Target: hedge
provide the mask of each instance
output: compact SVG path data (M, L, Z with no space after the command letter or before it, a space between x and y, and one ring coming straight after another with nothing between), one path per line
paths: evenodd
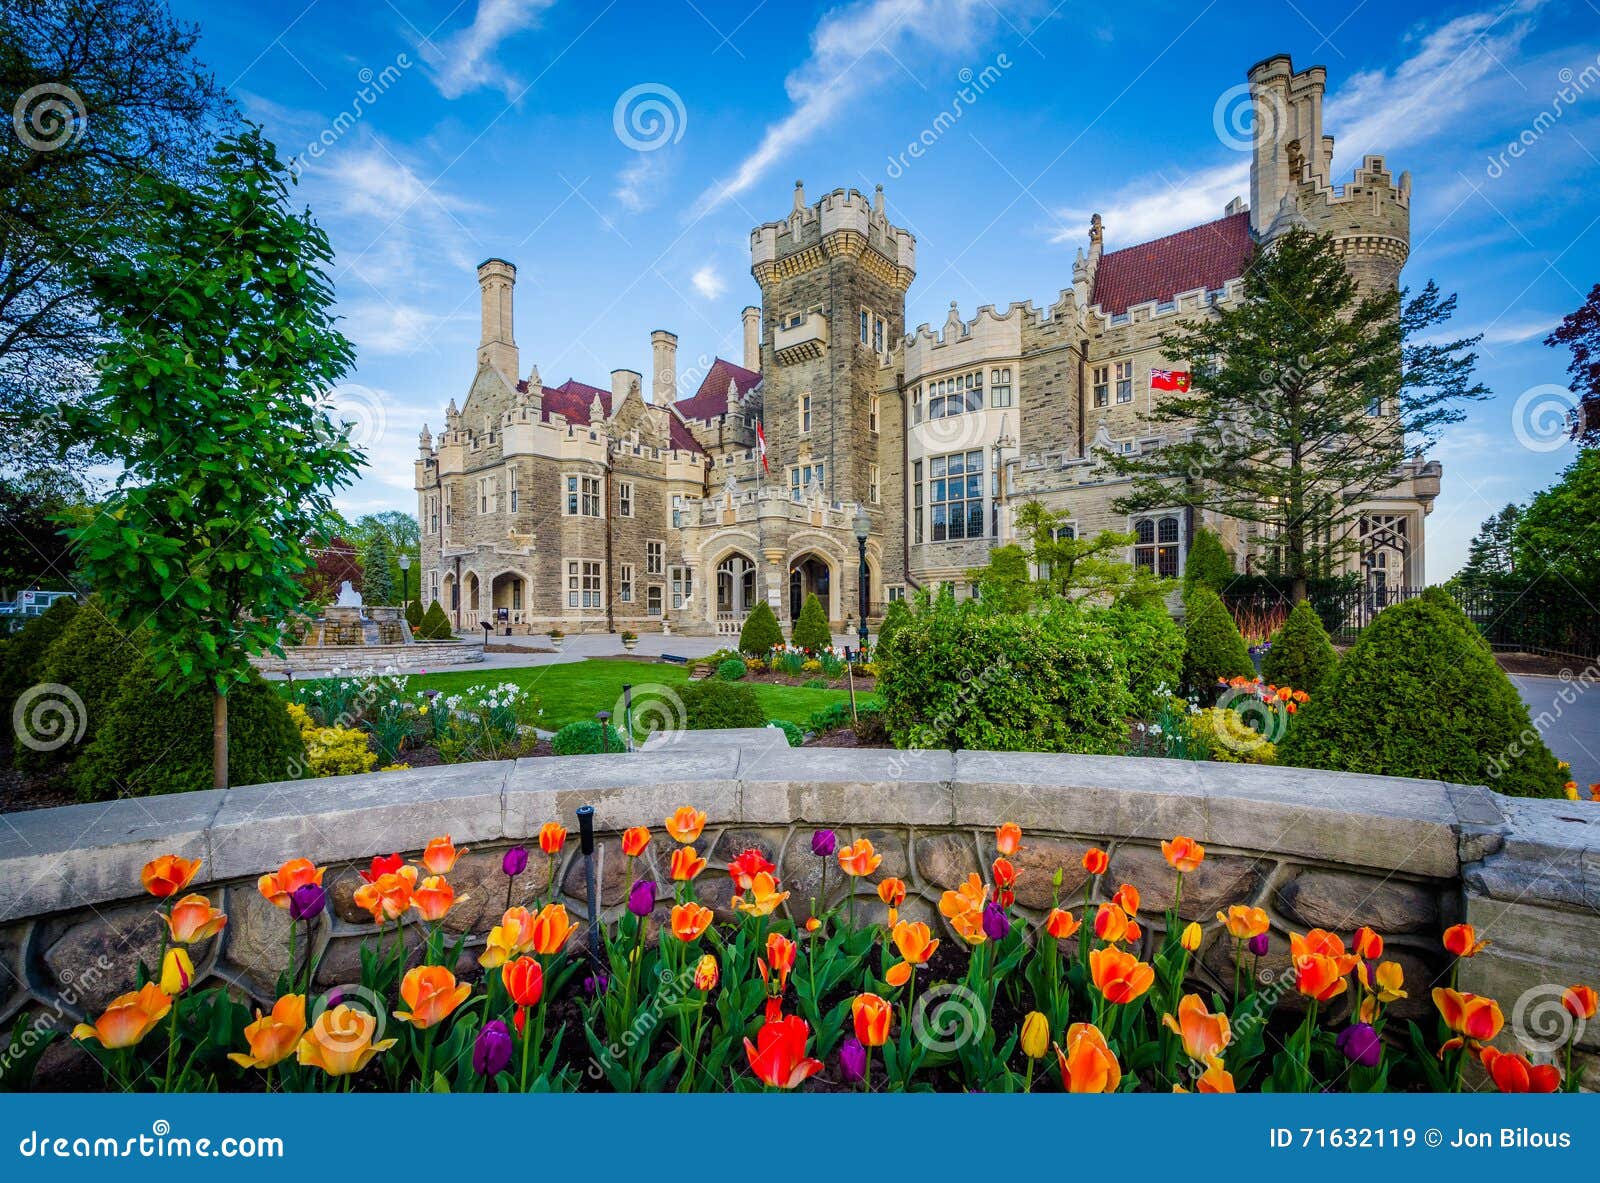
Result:
M680 695L685 714L685 727L690 730L765 727L767 719L754 689L748 684L707 679L687 683Z
M808 593L803 603L800 615L792 628L791 641L794 646L815 652L832 647L832 635L825 610L815 593Z
M1150 605L1120 604L1091 612L1091 616L1103 622L1116 637L1128 674L1128 688L1133 700L1133 713L1142 719L1153 719L1165 704L1166 699L1177 692L1183 679L1186 644L1184 631L1159 601Z
M68 686L83 704L83 734L78 746L62 747L50 752L40 752L19 743L15 751L15 764L20 768L35 771L74 760L94 737L107 714L123 678L143 654L147 638L142 634L127 635L108 618L103 600L96 594L68 618L68 623L45 652L37 674L37 681Z
M1255 672L1247 646L1232 615L1215 592L1204 586L1195 586L1184 594L1185 616L1183 627L1185 642L1183 678L1190 692L1208 696L1218 681L1238 676L1252 677Z
M1301 689L1314 694L1337 663L1338 656L1322 623L1308 600L1296 605L1271 639L1270 648L1263 662L1262 676L1271 684Z
M738 645L740 652L748 655L761 656L784 643L782 630L767 600L760 600L747 616L741 628Z

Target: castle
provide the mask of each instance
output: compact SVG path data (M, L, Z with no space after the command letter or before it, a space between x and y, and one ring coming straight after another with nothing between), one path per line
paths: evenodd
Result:
M1218 530L1244 570L1273 545L1239 521L1203 520L1175 494L1173 508L1127 517L1111 507L1129 484L1106 469L1102 455L1160 447L1162 435L1146 421L1152 369L1182 369L1187 359L1163 357L1157 343L1166 324L1239 300L1249 252L1296 222L1332 235L1364 290L1395 286L1409 250L1410 175L1391 176L1381 156L1368 156L1342 188L1330 183L1333 137L1322 134L1323 67L1298 71L1280 54L1248 71L1255 121L1248 208L1236 197L1217 220L1135 246L1105 253L1098 214L1073 266L1072 283L1049 308L983 306L967 321L953 307L941 330L904 325L905 294L916 274L916 240L887 219L882 196L838 189L811 203L797 182L790 215L751 232L751 266L762 304L744 309L741 364L716 358L690 397L680 398L675 334L652 333L652 376L613 370L608 389L572 380L545 387L535 366L523 377L513 331L514 265L492 258L478 267L483 329L475 376L460 408L452 398L437 440L424 427L416 464L423 599L437 599L460 630L491 622L496 632L669 631L734 635L759 597L787 622L814 591L838 631L857 623L863 551L870 619L917 586L965 581L993 547L1012 539L1014 509L1033 499L1067 515L1068 529L1086 535L1110 528L1136 536L1127 559L1168 576L1181 575L1191 537L1201 524ZM1440 465L1396 455L1398 484L1360 509L1361 552L1349 560L1373 588L1423 583L1424 521L1439 490Z

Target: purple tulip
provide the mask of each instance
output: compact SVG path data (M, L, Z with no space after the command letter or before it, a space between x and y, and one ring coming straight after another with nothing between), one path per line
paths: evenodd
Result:
M858 1083L864 1078L866 1067L866 1051L864 1045L853 1036L844 1041L840 1048L839 1057L842 1077L846 1083Z
M820 858L831 857L837 850L837 837L834 831L830 829L819 829L814 832L811 841L811 847L813 854Z
M989 938L996 941L1001 941L1008 935L1011 928L1011 923L1005 911L995 901L990 901L985 906L982 919L983 929Z
M1251 938L1248 943L1248 947L1251 953L1257 956L1265 955L1268 951L1270 942L1268 933L1264 932Z
M472 1064L475 1072L484 1077L492 1077L506 1069L512 1057L513 1041L510 1031L503 1020L495 1019L486 1024L480 1032L474 1044L472 1055Z
M291 894L289 902L289 912L293 921L309 921L320 915L324 911L326 904L326 894L324 889L316 884L305 884L297 889Z
M608 992L610 983L609 975L603 974L586 976L583 983L586 993L592 996Z
M1374 1028L1368 1023L1356 1023L1342 1030L1336 1038L1336 1048L1350 1061L1370 1068L1378 1065L1381 1055L1381 1041Z
M657 893L657 884L651 880L640 880L634 884L629 894L628 905L629 911L640 918L647 915L654 909Z
M505 851L502 861L502 869L504 874L513 878L521 874L528 866L529 852L525 846L514 846Z

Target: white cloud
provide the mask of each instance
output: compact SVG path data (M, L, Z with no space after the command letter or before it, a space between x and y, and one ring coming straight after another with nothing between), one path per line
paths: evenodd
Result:
M659 152L639 152L625 169L619 172L613 196L629 213L639 213L656 204L655 199L666 171L664 154Z
M342 330L356 345L361 356L402 356L415 354L432 348L434 335L446 324L446 318L440 314L415 305L391 304L383 300L362 300L341 309L344 319Z
M700 208L713 208L749 189L791 150L834 124L864 95L897 77L905 79L905 63L925 58L973 52L988 36L1010 0L859 0L827 12L812 32L810 56L785 78L785 88L792 105L788 114L766 128L758 146L725 177L708 188L699 200Z
M485 86L498 88L509 98L514 98L522 86L515 77L498 64L494 56L502 43L516 34L537 25L540 15L555 4L555 0L479 0L473 23L440 42L425 42L420 48L438 91L449 100Z
M727 287L726 282L709 262L696 270L691 277L691 282L696 291L705 299L714 300L724 293Z

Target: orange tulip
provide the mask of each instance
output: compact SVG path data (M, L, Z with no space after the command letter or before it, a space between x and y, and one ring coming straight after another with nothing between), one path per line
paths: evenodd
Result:
M116 996L93 1024L77 1023L72 1032L72 1038L79 1040L93 1038L109 1051L135 1046L166 1016L172 1006L173 998L152 982L135 991Z
M1053 908L1047 915L1045 922L1046 930L1050 936L1058 940L1065 940L1070 938L1080 929L1080 923L1071 913L1059 908Z
M889 877L881 881L878 886L878 896L882 902L892 908L897 908L905 901L907 890L904 881L898 878Z
M1142 996L1154 982L1154 969L1127 952L1113 947L1092 950L1089 955L1091 978L1095 986L1109 1002L1116 1004L1130 1003Z
M1384 945L1383 937L1369 927L1363 926L1356 930L1352 938L1352 950L1359 957L1365 960L1375 960L1382 957Z
M1192 872L1200 865L1205 856L1205 848L1191 838L1179 835L1170 841L1162 841L1161 848L1166 861L1177 871L1184 874Z
M703 954L697 963L693 978L693 983L696 988L702 991L709 991L717 985L720 973L718 962L715 957L709 954Z
M1109 1093L1117 1091L1121 1078L1121 1069L1099 1029L1089 1023L1075 1023L1069 1027L1066 1037L1066 1051L1057 1044L1056 1049L1064 1088L1070 1093Z
M734 886L739 893L748 892L752 888L755 876L763 872L770 874L776 870L759 849L751 847L745 850L729 863L727 869Z
M1443 934L1443 944L1447 951L1459 958L1466 957L1473 957L1490 943L1486 940L1478 940L1474 926L1467 924L1457 924L1446 929Z
M852 1012L856 1037L865 1047L880 1047L887 1042L891 1025L892 1007L884 998L872 993L861 993L852 1000Z
M1504 1019L1498 1004L1494 999L1440 987L1432 990L1432 997L1447 1027L1459 1036L1482 1043L1493 1040L1503 1027Z
M415 890L412 897L412 905L418 912L423 920L430 923L441 921L449 911L455 900L454 888L441 876L428 876Z
M1001 825L996 831L996 844L998 852L1004 856L1014 855L1021 847L1022 830L1018 824L1009 822Z
M1137 915L1140 907L1140 894L1135 886L1128 884L1122 884L1113 895L1112 901L1120 907L1127 915L1131 919Z
M765 948L766 958L758 958L758 965L763 981L769 981L769 973L777 976L778 993L782 993L786 987L787 977L794 967L796 956L796 947L794 942L781 934L774 932L768 935Z
M1204 1072L1195 1079L1196 1092L1203 1094L1232 1094L1236 1092L1235 1084L1231 1074L1223 1066L1219 1060L1211 1062ZM1187 1091L1178 1086L1174 1086L1174 1092Z
M1095 938L1114 944L1120 942L1126 937L1129 923L1127 913L1119 906L1109 903L1099 905L1093 924Z
M1340 976L1347 975L1354 969L1358 959L1355 955L1346 953L1344 942L1337 934L1321 929L1313 929L1304 934L1290 933L1291 957L1296 960L1303 956L1312 955L1327 957L1337 962Z
M448 834L431 840L425 849L421 859L422 864L432 875L439 876L447 875L454 867L459 858L468 853L468 848L456 848Z
M1127 923L1123 940L1130 945L1135 945L1140 942L1142 935L1142 930L1137 921L1130 918Z
M244 1034L249 1049L248 1053L229 1053L228 1058L241 1067L263 1069L273 1067L293 1054L306 1029L306 999L304 995L290 994L276 1000L269 1015L257 1008L255 1021L245 1027Z
M902 987L909 981L914 968L912 962L902 961L894 964L885 972L885 982L890 986L896 988Z
M1340 959L1307 952L1295 958L1296 986L1300 993L1321 1002L1326 1002L1344 992L1349 987L1345 975L1350 971L1341 968Z
M699 856L693 846L685 845L673 850L670 860L670 875L673 880L683 882L692 881L704 871L708 861L703 857Z
M906 962L916 965L926 964L939 947L940 941L936 939L930 939L930 930L928 924L921 922L902 922L894 925L891 936L900 955Z
M287 909L293 892L304 886L322 884L326 869L317 867L309 859L295 858L284 862L277 871L260 877L258 881L258 890L263 897L279 909Z
M418 1029L429 1029L446 1018L470 995L471 987L464 983L458 984L453 973L441 966L422 965L412 969L405 974L400 987L401 998L408 1010L395 1010L395 1017L410 1023Z
M177 901L166 916L171 940L180 944L191 944L213 937L226 926L228 918L224 913L214 908L206 896L197 893L188 895Z
M1090 848L1082 857L1082 866L1090 875L1097 876L1105 873L1109 864L1109 856L1107 852L1098 848Z
M393 1039L373 1042L378 1019L345 1003L324 1011L302 1037L297 1050L298 1063L319 1068L331 1076L344 1076L359 1072L378 1054L394 1046L397 1040Z
M1577 1019L1586 1020L1593 1018L1600 1003L1595 989L1588 986L1576 985L1566 989L1563 994L1562 1001L1564 1008Z
M179 856L169 854L160 856L144 865L141 872L141 881L146 891L157 898L167 898L188 887L193 880L202 863L201 859L187 860Z
M509 997L514 1004L521 1007L531 1007L537 1005L543 993L543 968L535 957L522 957L505 963L502 969L502 979Z
M707 821L707 815L703 812L686 805L678 808L671 817L666 819L665 826L670 836L680 844L691 844L699 838Z
M1243 905L1231 905L1225 912L1219 911L1216 915L1218 922L1222 924L1235 940L1248 940L1267 931L1270 926L1270 920L1264 909Z
M788 1089L796 1087L825 1066L819 1061L805 1056L809 1025L796 1014L768 1020L760 1029L755 1043L746 1037L744 1043L750 1067L756 1076L769 1086Z
M875 853L872 842L867 838L861 838L857 842L840 848L837 856L840 867L845 873L854 877L860 877L872 873L882 863L882 856Z
M805 931L809 934L817 932L822 926L820 919L815 916L811 916L806 919L804 925Z
M983 923L983 912L975 910L961 913L950 918L951 925L962 939L974 947L983 944L988 938Z
M551 903L542 908L532 921L530 941L534 952L546 956L560 953L575 929L563 904Z
M939 907L941 914L951 919L962 913L977 911L980 914L988 898L988 888L975 872L969 874L968 879L955 890L942 893Z
M376 925L398 919L410 908L417 877L416 868L406 864L396 872L383 873L371 882L364 884L354 892L354 903L370 913Z
M746 899L742 897L735 899L734 904L737 909L750 915L759 916L770 915L791 893L787 891L778 892L776 879L769 872L759 872L753 877L749 891L752 898Z
M567 829L558 823L554 822L548 822L541 826L538 835L538 841L541 851L545 854L553 857L563 849L568 833Z
M642 853L650 841L650 832L647 827L637 826L625 830L622 836L622 850L625 856L632 858Z
M495 968L504 964L514 956L530 952L532 947L534 918L526 908L518 906L508 909L504 914L500 924L493 927L488 935L484 952L479 957L479 964L486 968Z
M670 922L673 935L685 943L696 940L712 922L713 916L711 909L691 902L674 906L671 911Z
M1179 1036L1186 1055L1193 1061L1208 1062L1220 1057L1232 1039L1228 1017L1223 1013L1211 1014L1198 994L1190 993L1184 995L1179 1004L1177 1017L1163 1015L1164 1025Z
M1492 1047L1485 1047L1480 1054L1480 1061L1501 1093L1553 1093L1561 1086L1561 1072L1553 1065L1532 1065L1528 1059L1519 1054L1503 1053Z
M1002 855L992 862L992 878L996 888L1002 890L1014 888L1017 878L1017 872L1013 863Z

